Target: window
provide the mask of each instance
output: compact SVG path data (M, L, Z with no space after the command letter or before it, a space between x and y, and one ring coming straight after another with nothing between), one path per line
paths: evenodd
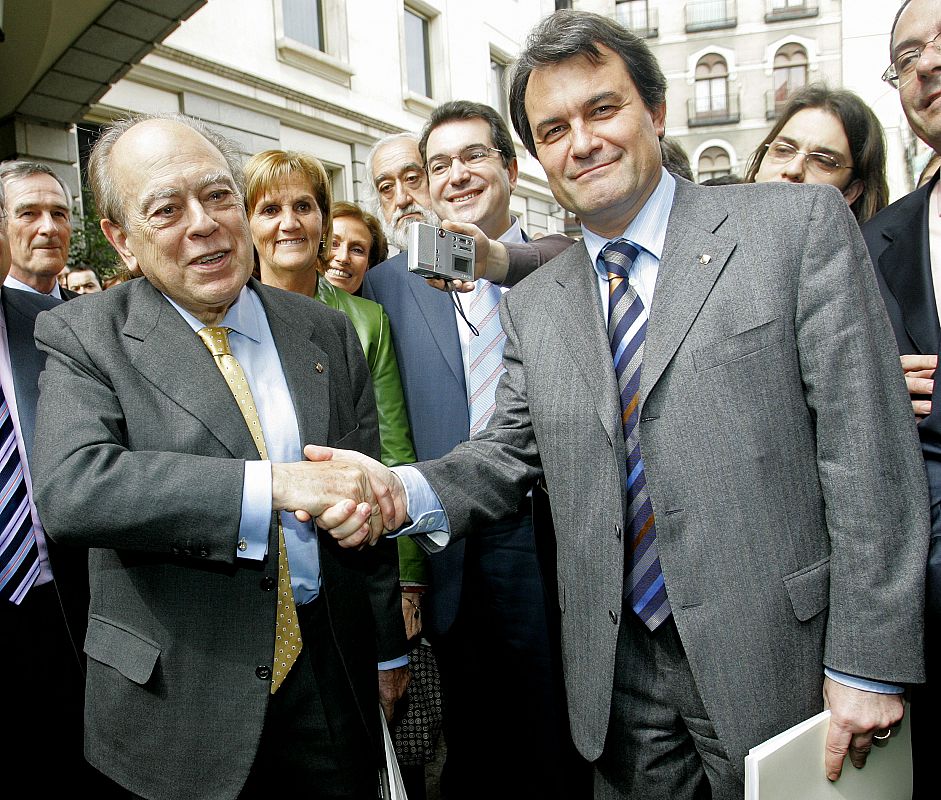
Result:
M325 46L323 26L323 11L320 0L282 0L283 26L285 35L307 46L320 51L325 51Z
M686 7L686 32L705 31L733 27L737 24L735 0L688 0Z
M715 54L710 54L701 58L697 64L695 72L695 110L697 117L726 117L728 110L728 70L726 62L722 56Z
M731 164L728 152L722 148L717 146L713 146L708 148L701 153L698 163L698 181L701 182L708 179L719 177L731 174Z
M407 7L404 11L404 22L407 74L407 86L410 91L426 97L432 97L431 65L429 35L429 22L427 18Z
M505 86L506 71L507 67L505 63L498 59L492 56L490 62L490 71L489 104L493 108L505 119L509 119L508 102L507 92Z
M655 10L650 9L648 0L617 0L615 7L615 14L618 22L642 38L652 38L657 36L658 30L658 22Z
M772 94L775 113L779 112L791 94L796 90L806 85L808 62L806 50L800 44L789 44L781 47L775 55L773 63L773 81Z
M810 0L768 0L768 10L764 17L766 22L784 21L817 16L818 12L817 2Z
M275 0L275 43L279 60L348 87L354 70L349 61L346 0Z

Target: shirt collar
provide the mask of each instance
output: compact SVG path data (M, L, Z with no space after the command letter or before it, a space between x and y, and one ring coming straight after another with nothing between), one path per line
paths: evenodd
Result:
M619 238L625 239L635 244L638 248L651 254L659 261L662 256L667 225L675 193L676 180L663 167L658 185L636 216L631 221L620 236L609 239L592 232L583 225L582 229L585 245L595 269L603 278L607 279L607 274L598 264L598 256L606 244Z
M261 341L261 335L257 309L251 299L251 291L246 285L240 292L235 301L229 308L219 326L228 328L235 332L245 336L257 343ZM206 325L164 293L164 296L196 333Z
M520 223L518 218L512 217L512 225L499 237L498 241L508 243L523 243L524 240Z
M47 294L38 291L27 284L22 282L8 274L3 284L14 289L25 291L36 294L42 294L59 299L63 299L58 282L55 282L52 291Z

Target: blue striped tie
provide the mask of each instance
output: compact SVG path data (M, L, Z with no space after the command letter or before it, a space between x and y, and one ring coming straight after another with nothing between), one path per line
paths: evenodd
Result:
M501 325L498 312L502 294L498 286L482 279L477 282L469 304L467 320L477 329L479 335L472 336L469 345L470 364L469 369L469 412L470 436L474 435L486 426L494 410L496 386L504 370L502 357L506 337Z
M0 387L0 601L10 601L18 606L38 577L40 570L39 551L32 520L29 501L22 463L18 450L13 420L5 397Z
M631 550L626 562L630 569L625 579L625 594L635 612L652 632L671 614L664 583L656 541L656 529L640 449L638 416L640 377L647 322L647 312L641 299L627 279L640 250L629 242L620 239L607 245L600 256L609 278L608 334L619 388L623 431L627 454L627 516Z

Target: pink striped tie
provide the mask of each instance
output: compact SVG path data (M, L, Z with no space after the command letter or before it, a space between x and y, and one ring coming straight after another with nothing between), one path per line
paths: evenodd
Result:
M469 390L469 409L470 435L473 436L485 427L495 407L495 391L500 376L504 370L502 358L506 336L501 327L498 311L501 294L499 287L482 279L477 281L470 301L467 319L477 330L479 335L471 337L470 345Z

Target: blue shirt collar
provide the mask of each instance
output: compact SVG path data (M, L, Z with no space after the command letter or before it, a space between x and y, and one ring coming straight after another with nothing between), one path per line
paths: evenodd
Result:
M618 238L624 238L655 257L659 263L662 256L667 225L674 197L676 182L671 174L661 167L661 176L657 186L642 208L620 236L609 239L594 233L582 224L582 229L585 245L594 267L601 277L607 280L607 275L598 265L598 255L607 243Z

